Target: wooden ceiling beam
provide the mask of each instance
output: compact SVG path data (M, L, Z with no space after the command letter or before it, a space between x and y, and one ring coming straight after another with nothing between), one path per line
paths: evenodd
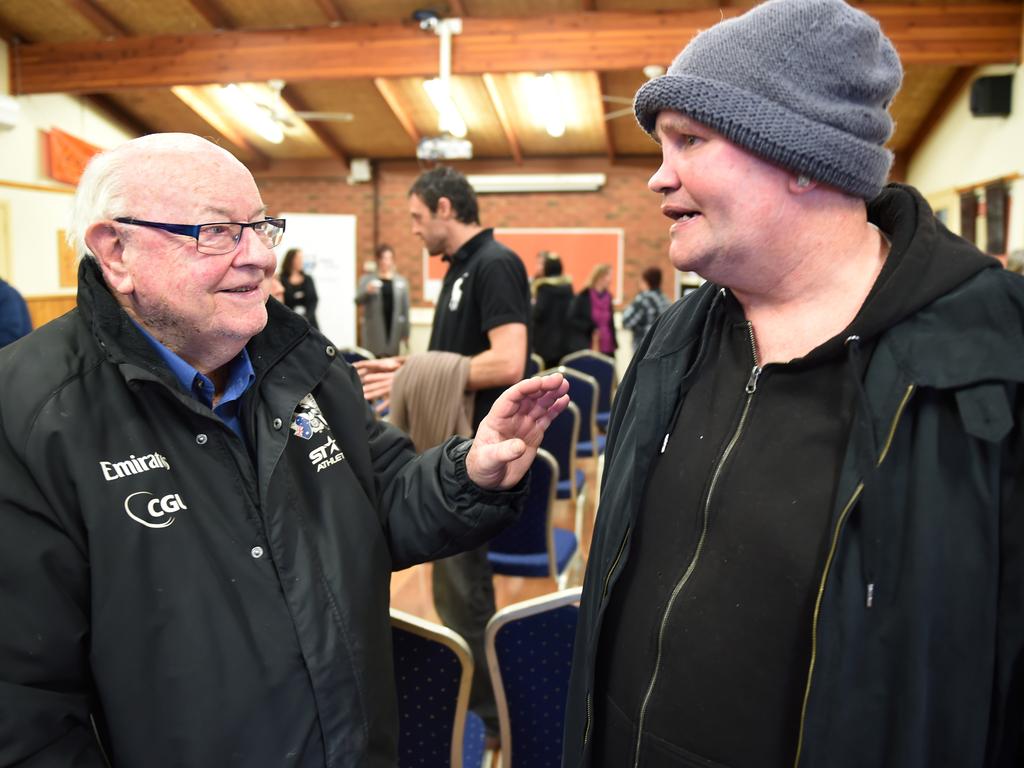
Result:
M333 156L347 166L349 162L348 154L330 131L321 123L311 119L305 123L316 137ZM306 112L313 111L292 86L286 86L281 93L281 97L294 112Z
M402 103L393 85L384 78L374 78L374 84L412 142L414 146L418 146L422 136L416 127L414 122Z
M494 77L490 72L482 75L483 82L489 96L502 129L508 142L512 156L516 164L522 164L523 158L517 135L512 125L503 101L497 87Z
M459 18L463 18L468 15L464 3L460 0L449 0L448 4L451 17Z
M131 31L123 26L91 0L66 0L67 4L75 11L85 18L89 23L104 35L114 38L130 35Z
M145 87L283 79L294 82L353 78L431 76L437 71L437 38L408 23L392 24L349 24L333 27L130 37L101 41L22 45L13 53L20 76L19 94L58 92L94 92ZM508 19L464 18L462 33L453 39L452 74L471 74L558 70L628 69L670 62L688 38L723 18L740 14L740 8L664 12L587 12ZM872 5L870 9L899 48L904 64L927 63L963 66L1021 61L1022 6L1014 4L918 6L902 5ZM80 5L88 0L68 0Z
M235 26L233 22L214 0L188 0L188 2L199 15L212 27L219 30L228 30Z
M316 4L328 23L334 25L343 23L346 20L344 15L333 0L316 0Z

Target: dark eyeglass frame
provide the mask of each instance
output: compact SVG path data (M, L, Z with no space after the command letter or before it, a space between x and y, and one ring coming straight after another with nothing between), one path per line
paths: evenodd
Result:
M198 252L210 255L222 255L232 252L238 245L245 228L251 228L257 236L261 235L256 228L269 224L276 228L268 245L272 248L279 244L285 230L286 220L281 218L264 217L262 221L248 222L211 222L197 225L175 224L149 221L130 217L117 217L114 221L124 224L154 228L169 232L173 234L192 237L196 240ZM238 237L234 241L232 247L225 250L209 250L208 246L201 245L199 237L201 231L204 227L230 225L240 227Z

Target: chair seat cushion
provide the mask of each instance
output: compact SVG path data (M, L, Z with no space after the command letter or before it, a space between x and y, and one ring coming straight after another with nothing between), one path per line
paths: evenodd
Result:
M608 424L610 420L610 410L596 413L596 421L598 428L603 431L607 431Z
M606 435L597 435L595 441L582 441L577 444L577 456L584 457L588 457L601 454L605 451ZM595 443L596 445L596 455L595 452Z
M556 499L569 499L573 497L573 490L569 479L559 480L557 484ZM585 482L585 475L582 469L576 469L576 490L577 495L582 489Z

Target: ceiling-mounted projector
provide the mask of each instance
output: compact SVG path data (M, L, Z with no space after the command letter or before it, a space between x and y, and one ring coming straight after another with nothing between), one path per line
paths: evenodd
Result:
M472 144L469 140L458 138L449 134L444 134L439 136L422 138L417 147L417 158L421 160L437 161L442 160L465 160L472 159Z

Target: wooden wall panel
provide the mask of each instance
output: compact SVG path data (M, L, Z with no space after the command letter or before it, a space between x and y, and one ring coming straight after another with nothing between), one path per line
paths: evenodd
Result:
M38 328L42 325L65 314L76 306L76 297L73 293L68 295L24 296L32 321L33 328Z

